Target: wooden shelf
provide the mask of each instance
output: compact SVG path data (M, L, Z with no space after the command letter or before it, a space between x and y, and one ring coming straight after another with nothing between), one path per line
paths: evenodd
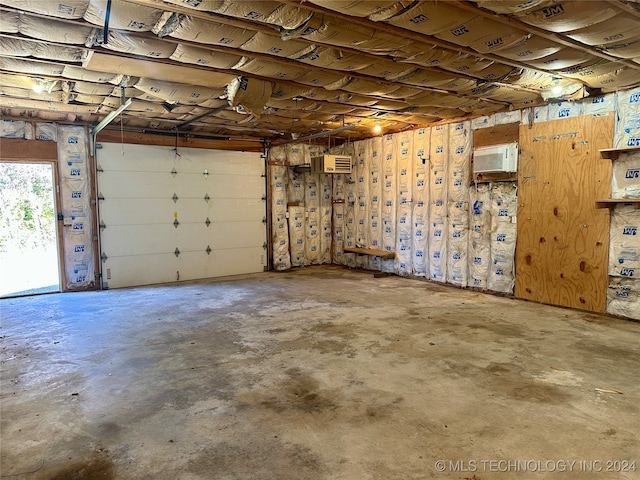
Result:
M611 209L615 207L616 205L633 204L635 209L640 209L640 198L636 199L630 199L605 199L596 201L596 208L600 209L601 208L606 208Z
M384 260L390 260L395 258L395 252L391 252L383 250L379 250L366 248L353 248L347 247L342 250L346 253L355 253L359 255L365 255L376 256L380 257Z
M625 147L617 148L603 149L599 150L601 155L604 159L608 159L613 160L617 159L620 153L631 153L640 151L640 146L638 147Z

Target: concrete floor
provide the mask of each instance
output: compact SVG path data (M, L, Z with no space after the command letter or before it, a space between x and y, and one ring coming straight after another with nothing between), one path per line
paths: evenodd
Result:
M1 471L2 479L130 479L189 480L386 479L640 479L640 323L535 304L393 276L383 278L335 267L321 267L167 286L6 299L0 302L2 350Z

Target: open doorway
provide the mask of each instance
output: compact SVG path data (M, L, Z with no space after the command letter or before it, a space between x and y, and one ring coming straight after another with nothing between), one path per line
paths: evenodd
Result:
M60 268L56 213L56 203L53 163L0 162L0 273L0 297L27 295L60 291Z

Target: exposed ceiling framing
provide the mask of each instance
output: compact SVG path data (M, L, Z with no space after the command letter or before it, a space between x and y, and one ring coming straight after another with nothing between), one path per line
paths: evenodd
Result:
M155 132L268 141L276 143L342 128L336 138L370 138L374 124L389 132L512 109L540 105L551 99L573 99L640 85L640 5L639 1L479 0L402 1L310 0L261 1L209 0L0 0L0 108L3 118L96 124L130 97L132 104L107 127L130 132Z

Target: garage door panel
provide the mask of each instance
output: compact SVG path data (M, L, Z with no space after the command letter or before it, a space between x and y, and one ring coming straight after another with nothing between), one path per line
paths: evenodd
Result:
M142 262L131 261L131 257L118 257L110 258L102 265L103 279L107 284L108 288L116 288L135 285L146 285L160 283L166 283L176 281L177 277L176 273L178 270L176 257L172 254L160 254L156 255L145 255Z
M212 201L211 218L214 222L237 221L262 221L266 214L265 207L266 209L265 201L261 200L216 199Z
M204 224L207 218L211 219L213 210L212 201L206 202L202 199L195 199L181 199L171 206L171 215L177 214L177 218L181 225L187 223L200 223Z
M172 147L157 148L153 156L149 156L149 147L145 145L100 143L101 148L97 149L97 154L98 166L107 171L113 170L131 172L170 172L176 165L179 160L176 160L175 152Z
M210 177L228 175L235 175L239 173L250 176L260 176L264 171L264 166L262 161L255 159L260 157L251 157L258 154L247 154L246 152L216 151L215 154L215 162L211 162L214 156L209 154L199 154L197 149L181 150L181 159L176 165L178 172L202 174L206 168Z
M205 258L199 253L191 253L181 254L179 259L177 268L180 273L180 280L189 280L247 273L254 273L263 270L264 259L265 251L260 247L250 247L248 248L228 250L220 250L212 253Z
M219 151L181 148L179 157L165 147L104 144L98 152L98 163L103 172L98 175L98 189L104 198L100 203L100 219L106 228L101 229L102 252L108 259L102 266L113 265L118 271L117 279L112 271L110 287L170 282L184 280L262 271L265 260L264 244L266 239L265 210L264 162L257 153ZM177 247L178 258L174 253ZM123 159L122 148L126 154Z
M176 241L181 251L198 251L205 252L208 246L214 248L213 242L214 238L214 230L211 223L208 228L203 221L202 223L192 224L180 224L177 230L177 239Z
M255 192L264 192L264 178L249 177L242 175L230 175L213 179L212 184L212 190L208 194L214 199L229 198L252 199L252 200L261 199L262 195L255 196Z
M102 249L109 257L114 256L133 256L173 252L177 245L178 235L175 228L172 224L157 224L153 225L122 225L108 226L103 229L101 237Z
M173 222L173 213L175 210L175 203L170 199L147 199L141 198L135 199L109 198L100 202L101 219L107 226L116 225L149 224L169 224Z
M174 192L174 179L170 174L165 173L123 172L113 171L109 172L104 172L99 174L98 182L100 186L99 191L105 198L166 198L171 199Z
M246 273L250 273L263 270L264 258L265 253L263 247L253 247L244 249L237 249L226 251L216 252L214 259L213 270L215 276L222 276Z
M264 245L264 240L258 234L265 229L263 224L257 224L250 222L237 222L227 224L225 230L215 229L213 231L212 239L213 243L212 248L216 249L227 249L260 246Z

